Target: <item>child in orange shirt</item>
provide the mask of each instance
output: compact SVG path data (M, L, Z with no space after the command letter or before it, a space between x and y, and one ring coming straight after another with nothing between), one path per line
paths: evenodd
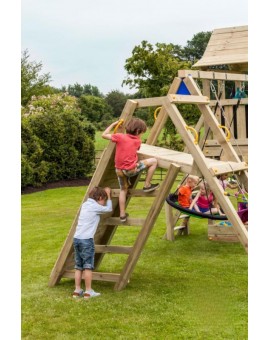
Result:
M189 175L187 179L186 180L185 184L180 186L178 190L178 204L185 208L189 208L192 201L192 191L197 185L199 180L200 179L196 176Z

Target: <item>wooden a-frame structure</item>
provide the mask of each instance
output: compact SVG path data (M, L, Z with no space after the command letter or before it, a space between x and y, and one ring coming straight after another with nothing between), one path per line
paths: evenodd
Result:
M153 201L152 206L144 218L134 218L130 216L124 224L120 224L118 199L119 194L118 183L114 168L114 161L115 145L111 141L103 153L82 202L87 199L89 190L95 186L108 186L112 188L113 212L102 217L95 236L96 252L95 260L96 270L93 274L93 280L110 281L115 283L114 290L121 290L127 285L145 244L164 204L165 200L173 185L179 172L203 176L209 184L228 218L233 225L238 238L247 252L248 245L248 236L245 228L230 200L224 193L217 179L217 175L232 172L236 173L241 184L247 189L248 184L247 163L241 160L217 119L211 110L209 97L203 95L192 75L192 71L180 71L179 76L175 77L167 96L132 100L128 100L120 117L126 122L130 119L137 108L161 106L161 109L145 144L142 145L138 153L140 159L151 157L157 158L159 167L167 170L167 174L158 191L150 193L145 193L136 187L139 178L132 178L131 186L128 192L127 205L133 197L151 197ZM194 104L198 106L204 121L209 127L223 152L223 160L218 160L208 157L202 152L199 141L197 144L197 131L187 125L177 106L185 103ZM74 278L73 237L76 227L79 214L78 211L62 249L51 273L49 286L54 286L63 278ZM154 146L169 116L186 145L187 152L179 152ZM129 226L139 227L140 230L133 246L111 245L111 241L119 225L123 228ZM98 271L104 258L107 253L116 254L126 254L127 259L120 273L115 273ZM227 74L211 72L207 72L207 78L241 80L241 76L237 74ZM188 89L189 95L176 94L182 83Z

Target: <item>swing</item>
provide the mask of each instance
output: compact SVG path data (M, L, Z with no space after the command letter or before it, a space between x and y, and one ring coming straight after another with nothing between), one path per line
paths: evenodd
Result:
M205 218L213 220L227 220L227 217L224 215L216 215L208 214L189 209L190 208L185 208L178 204L178 195L175 193L171 193L171 195L170 193L166 199L166 202L171 206L176 209L192 217L201 218Z
M216 214L199 212L195 210L192 209L193 205L192 202L190 207L186 208L180 205L178 201L178 195L177 190L173 193L169 194L166 200L167 203L174 208L190 216L192 216L198 218L205 218L213 220L227 220L227 217L224 215L220 215ZM183 184L188 177L190 175L186 175L183 179L179 187ZM202 180L204 181L204 179L202 179L197 183L197 187ZM211 209L210 207L210 211L211 213ZM205 186L205 181L204 184Z

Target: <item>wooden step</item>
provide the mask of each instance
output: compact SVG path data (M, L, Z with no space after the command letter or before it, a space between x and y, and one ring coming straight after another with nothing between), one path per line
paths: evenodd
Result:
M120 275L119 273L109 273L97 272L93 272L92 275L93 275L92 278L94 280L103 281L114 282L118 282ZM75 270L67 270L63 273L62 277L74 279ZM83 280L84 278L84 273L82 276Z
M127 196L138 197L156 197L158 194L158 190L153 191L148 193L143 191L142 189L128 189ZM114 197L119 197L120 191L120 189L112 189L111 196Z
M97 245L96 243L95 248L95 253L106 253L123 254L130 254L130 251L131 253L133 247L129 246L123 246L105 245Z
M145 220L144 218L136 218L128 217L126 222L121 222L119 217L107 217L109 218L105 218L102 223L103 223L103 225L111 226L115 226L119 225L119 226L123 225L134 226L141 226L144 224Z

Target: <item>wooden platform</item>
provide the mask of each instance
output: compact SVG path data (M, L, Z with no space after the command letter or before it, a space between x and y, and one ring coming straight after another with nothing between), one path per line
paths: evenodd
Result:
M165 149L160 147L144 144L142 144L140 150L138 151L139 159L144 159L154 157L158 160L158 166L162 168L168 169L172 163L176 164L181 167L181 171L187 173L197 175L201 175L196 167L194 167L194 159L192 155L187 153L176 151L169 149ZM205 157L205 160L209 170L213 175L217 175L234 171L246 170L248 167L246 162L230 162L221 161Z

